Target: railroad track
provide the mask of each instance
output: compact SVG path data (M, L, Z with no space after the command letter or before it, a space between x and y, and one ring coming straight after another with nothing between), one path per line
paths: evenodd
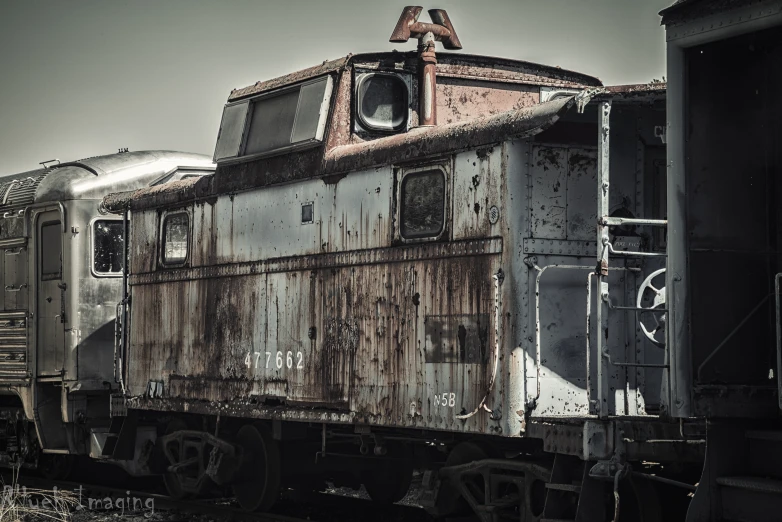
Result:
M51 491L56 488L60 491L69 491L78 503L75 509L91 511L97 514L107 514L121 512L128 515L142 516L160 512L174 512L208 516L219 520L265 522L311 522L362 521L371 520L375 522L427 522L433 520L421 508L401 505L379 506L369 500L325 493L300 494L295 492L285 492L276 505L273 512L259 513L249 513L240 509L231 498L214 498L195 500L177 500L160 493L111 485L88 484L84 482L52 480L29 474L17 476L15 484L22 488ZM14 479L10 471L1 474L4 484L14 484ZM178 520L174 516L171 521Z

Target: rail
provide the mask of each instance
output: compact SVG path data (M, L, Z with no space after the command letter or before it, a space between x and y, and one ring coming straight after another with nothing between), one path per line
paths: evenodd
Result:
M535 283L535 355L536 377L536 393L535 400L539 399L541 392L541 363L542 359L540 315L540 282L543 275L548 269L583 270L588 270L592 272L588 275L587 292L587 297L588 301L586 325L586 337L587 379L589 380L590 343L589 338L591 314L591 276L595 275L595 267L586 265L553 264L541 267L533 263L532 266L537 272ZM630 267L611 267L607 270L614 271L619 271L640 272L640 268Z

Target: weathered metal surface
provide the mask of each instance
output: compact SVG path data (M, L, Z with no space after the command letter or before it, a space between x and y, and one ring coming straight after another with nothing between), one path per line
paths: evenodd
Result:
M360 144L341 146L327 152L325 159L325 171L329 173L338 173L441 154L499 143L509 137L525 137L541 132L555 123L573 104L573 98L562 98L547 103L465 122L412 131Z
M446 124L470 120L535 105L539 102L540 94L540 88L536 86L473 80L449 77L438 78L437 89L437 111L439 124Z
M116 212L127 208L131 209L144 208L148 201L152 201L156 205L175 205L188 202L209 195L213 176L206 175L202 177L195 177L140 189L133 191L111 193L103 199L103 208L111 212Z
M539 133L553 125L573 104L573 98L561 98L549 102L470 121L451 124L381 138L374 141L336 147L323 156L322 149L318 149L223 167L220 176L208 177L198 181L185 181L139 190L132 194L114 194L103 203L109 211L118 212L128 205L135 209L149 208L183 202L195 197L206 197L210 195L314 177L345 173L371 167L386 165L415 158L453 152L455 148L466 149L498 143L509 136L521 137ZM208 189L209 182L214 184Z
M453 415L473 409L486 393L493 329L488 328L493 306L492 276L502 251L500 239L393 247L390 231L395 185L388 169L354 173L332 184L320 180L263 189L269 205L257 205L258 192L245 192L193 206L193 268L159 272L147 252L154 251L159 219L155 211L133 212L133 307L129 388L134 395L144 395L150 381L160 381L165 399L192 400L208 397L232 410L242 401L281 400L291 408L343 409L385 425L431 425L464 430ZM313 223L301 223L301 202L313 201ZM433 353L460 352L462 345L467 356L431 362ZM476 431L495 429L476 417ZM317 419L318 410L305 410L302 415ZM215 325L206 331L194 325ZM457 212L475 214L472 207ZM142 303L163 303L151 308ZM244 364L249 353L251 369Z
M520 83L532 85L582 89L586 87L598 87L602 85L597 78L580 73L545 65L529 62L465 54L439 53L437 73L439 77L455 77L468 79L514 83Z
M352 55L348 55L345 57L329 61L324 61L321 65L315 66L270 80L256 82L255 84L242 88L232 90L228 100L229 102L277 89L281 87L293 84L332 72L338 71L344 67L350 62Z
M437 76L461 77L467 79L503 81L517 83L528 83L532 85L546 85L581 88L587 86L601 86L600 80L584 74L553 67L523 61L464 54L440 53L437 68ZM250 86L233 90L228 98L229 102L266 92L325 74L337 72L349 65L355 63L367 64L372 62L415 63L416 52L394 53L371 53L351 55L273 79L256 83Z

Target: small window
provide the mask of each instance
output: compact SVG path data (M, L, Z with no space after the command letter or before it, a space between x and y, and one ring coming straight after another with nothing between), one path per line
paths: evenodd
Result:
M111 220L100 220L94 222L93 229L93 270L96 274L103 275L121 275L123 268L123 256L124 252L123 243L123 222Z
M302 224L313 223L314 219L314 206L313 202L308 202L303 204L302 205Z
M444 224L445 208L445 176L441 170L428 170L409 174L403 178L401 192L401 236L406 239L436 237L442 232Z
M357 118L364 130L390 132L404 130L407 126L409 107L409 98L407 85L403 78L393 74L371 73L358 76L356 94Z
M48 280L61 279L62 275L62 235L60 222L50 222L42 225L41 230L41 240L40 244L41 260L41 280Z
M308 83L298 85L275 92L226 106L224 111L214 157L218 161L243 156L269 155L308 145L316 144L322 140L325 127L332 84L331 77L326 76Z
M242 103L226 106L223 115L214 157L215 161L227 158L235 157L239 154L239 150L244 129L248 106L248 101Z
M172 214L165 216L163 227L163 264L170 265L182 264L186 261L188 252L189 226L189 221L188 214L183 212Z

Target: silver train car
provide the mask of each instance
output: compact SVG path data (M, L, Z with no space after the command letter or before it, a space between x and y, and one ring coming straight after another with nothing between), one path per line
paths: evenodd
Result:
M215 484L231 487L247 510L269 509L283 485L316 490L324 481L365 487L376 502L394 502L405 496L413 468L424 471L422 503L439 517L474 513L482 520L675 520L684 512L704 459L703 419L679 416L665 327L666 221L666 97L664 84L605 87L595 78L558 68L480 56L435 52L436 41L453 50L462 46L445 11L430 10L431 23L418 21L421 7L405 10L390 40L419 39L419 51L354 55L232 92L225 107L215 153L216 173L161 189L112 194L103 206L127 219L130 237L128 293L116 355L124 394L113 399L112 457L132 459L139 438L157 437L151 467L163 473L172 496L198 495Z
M109 396L117 392L114 361L116 307L123 294L124 229L122 220L100 208L104 196L114 189L133 190L211 173L214 169L211 159L201 155L164 151L127 152L53 165L23 173L0 177L0 307L0 457L5 464L37 466L50 475L65 474L76 456L90 454L93 439L109 429Z

